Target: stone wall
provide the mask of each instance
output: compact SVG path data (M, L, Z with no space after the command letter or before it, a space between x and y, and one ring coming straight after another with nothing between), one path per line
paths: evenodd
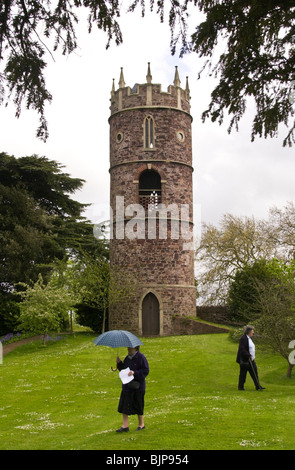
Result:
M173 318L173 333L171 334L178 335L194 335L205 334L222 333L226 333L229 331L227 328L223 328L212 325L207 324L196 320L178 316Z
M112 89L111 100L111 113L112 115L125 109L130 109L135 107L152 106L158 106L176 108L178 108L190 113L190 102L189 91L176 86L170 85L167 89L167 91L163 91L161 84L148 83L143 84L137 84L132 90L129 86L122 87L115 91Z
M227 306L197 306L196 309L196 317L206 321L221 324L227 324L227 325L231 324L229 313Z

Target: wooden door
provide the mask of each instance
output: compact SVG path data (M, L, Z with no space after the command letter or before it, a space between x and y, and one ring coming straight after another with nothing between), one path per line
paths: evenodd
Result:
M142 335L147 336L159 335L160 330L159 305L158 299L156 297L153 293L148 293L145 297L142 304Z

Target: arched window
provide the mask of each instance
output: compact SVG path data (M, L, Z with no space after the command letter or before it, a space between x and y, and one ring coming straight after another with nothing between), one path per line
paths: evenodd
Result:
M146 170L141 173L139 180L139 203L146 209L156 209L161 202L161 178L158 172L154 170Z
M145 118L144 125L144 145L146 149L151 149L155 147L154 122L153 118L150 115Z

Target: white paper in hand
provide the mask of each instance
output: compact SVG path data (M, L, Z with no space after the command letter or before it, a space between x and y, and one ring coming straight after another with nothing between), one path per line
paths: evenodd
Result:
M134 375L128 376L129 371L130 373L130 369L129 367L125 369L124 369L119 372L119 376L123 384L125 384L130 382L134 379Z

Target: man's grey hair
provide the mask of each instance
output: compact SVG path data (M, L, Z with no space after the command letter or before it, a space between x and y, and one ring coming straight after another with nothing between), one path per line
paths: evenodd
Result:
M254 326L250 325L247 325L244 330L244 332L247 336L253 329L254 331Z

